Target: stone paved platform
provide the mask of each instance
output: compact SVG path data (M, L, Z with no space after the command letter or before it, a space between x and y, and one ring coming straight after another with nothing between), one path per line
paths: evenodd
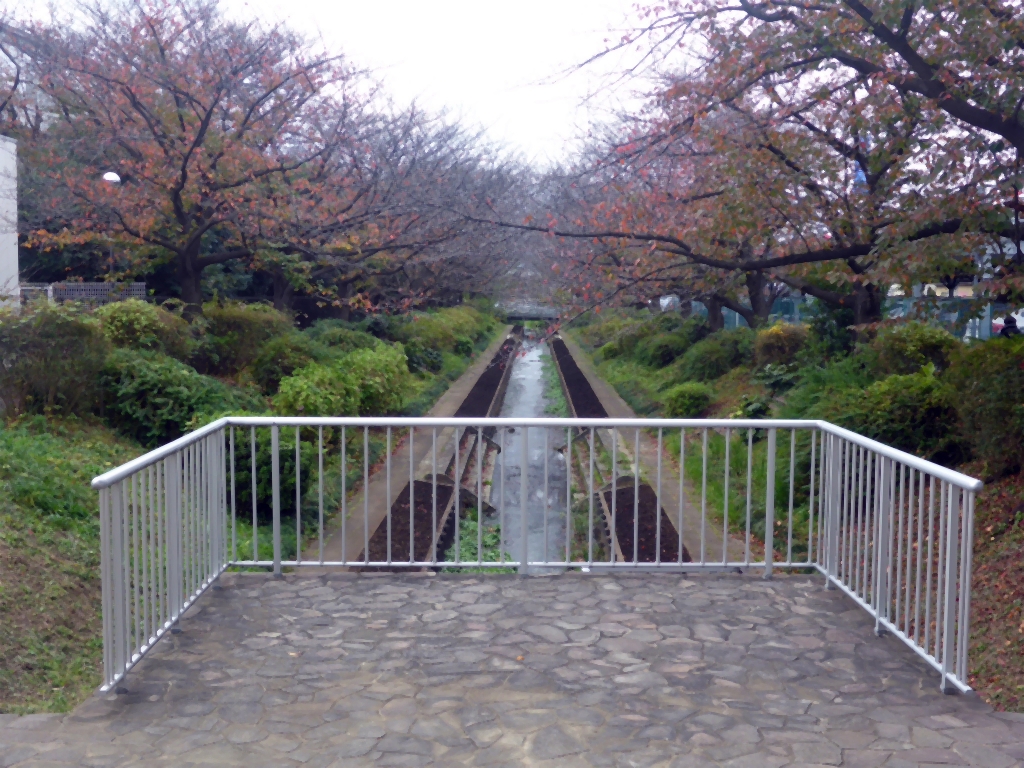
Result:
M716 764L744 768L816 765L872 766L963 765L1009 768L1024 760L1024 715L995 714L975 696L942 696L937 676L894 638L874 638L870 618L839 593L822 591L820 578L782 575L768 584L754 577L592 576L337 575L321 577L230 575L183 620L184 633L160 644L129 678L130 695L96 696L68 716L0 717L0 766L214 765L273 766L670 766L674 768Z

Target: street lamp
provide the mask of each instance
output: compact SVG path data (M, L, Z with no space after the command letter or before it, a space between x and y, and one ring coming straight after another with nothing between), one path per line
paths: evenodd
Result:
M116 172L108 171L103 174L102 178L104 182L114 185L121 183L121 177ZM111 240L108 250L108 254L111 264L113 264L112 243Z

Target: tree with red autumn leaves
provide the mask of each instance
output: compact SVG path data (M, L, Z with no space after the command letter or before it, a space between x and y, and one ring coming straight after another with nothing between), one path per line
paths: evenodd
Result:
M656 61L660 78L645 111L629 117L560 180L564 190L544 221L527 225L594 245L567 266L584 286L602 280L602 295L645 282L684 282L693 294L742 311L754 325L767 316L773 295L781 284L855 311L859 323L876 319L888 284L988 276L991 293L1004 296L1019 289L1020 248L1006 258L1003 237L1020 243L1019 230L1004 202L1017 196L1018 127L1024 95L1020 12L1012 4L889 4L876 14L857 2L795 3L706 2L663 5L644 11L645 26L623 40L622 47L641 46L641 66ZM885 33L885 24L897 25L899 41Z
M271 275L275 305L287 310L296 293L311 293L319 303L346 307L368 301L369 293L389 283L407 299L432 289L392 279L408 271L412 262L492 257L489 245L501 240L453 212L502 193L494 188L502 162L454 123L416 109L394 110L380 95L375 83L348 63L284 28L227 20L215 0L146 0L121 6L83 5L73 23L4 24L0 32L14 105L6 116L6 129L21 138L27 195L41 223L27 227L25 245L39 249L116 241L123 259L114 274L143 275L162 262L172 262L188 314L201 312L204 269L234 261ZM477 248L456 252L450 241L475 238Z

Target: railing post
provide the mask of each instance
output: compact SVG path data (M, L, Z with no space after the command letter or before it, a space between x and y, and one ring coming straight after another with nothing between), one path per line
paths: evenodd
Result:
M769 428L768 433L767 460L766 495L765 561L764 579L772 579L773 553L774 513L775 481L776 461L777 428Z
M889 489L891 470L891 460L884 457L881 461L880 481L877 496L878 501L877 508L878 523L876 527L877 536L876 545L874 592L874 608L876 617L875 634L881 637L885 631L881 624L883 616L883 602L888 591L888 545L892 511L889 501ZM884 607L885 618L888 618L888 606Z
M827 535L828 545L826 570L827 574L827 589L835 589L834 580L838 580L839 568L839 542L840 528L842 479L842 451L839 437L832 435L829 442L829 507L827 521Z
M178 619L181 611L183 600L182 592L184 573L182 554L182 531L183 521L182 498L182 454L179 452L165 459L165 491L166 495L168 551L167 555L168 583L168 593L170 604L169 614L173 621L172 634L179 634Z
M520 495L521 531L521 545L519 575L525 575L528 568L528 537L529 533L528 510L528 483L529 449L528 427L521 427L521 472Z
M115 667L113 654L114 646L114 633L112 629L113 589L112 581L111 522L111 496L110 487L104 487L99 491L100 509L101 588L103 635L104 689L111 684L115 673Z
M942 635L942 677L940 688L946 694L956 693L956 688L950 684L948 678L952 672L951 668L955 662L953 658L953 642L955 627L955 607L957 596L957 572L960 531L959 510L960 489L950 484L947 494L947 524L944 596L944 609Z
M272 454L272 528L273 550L273 575L281 578L281 510L280 487L280 458L279 454L280 440L280 431L279 426L275 424L271 429L272 444L271 448Z

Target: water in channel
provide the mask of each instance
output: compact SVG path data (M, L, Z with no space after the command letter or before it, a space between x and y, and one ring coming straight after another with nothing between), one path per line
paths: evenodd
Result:
M566 431L558 428L531 428L528 435L528 450L526 516L528 563L565 561L567 478L565 455ZM487 524L492 525L502 522L502 542L508 558L519 560L522 552L523 526L521 495L521 466L523 429L515 428L494 437L498 441L504 440L504 449L498 460L492 485L490 500L496 511ZM550 354L546 344L526 339L520 354L515 359L499 416L512 418L543 417L549 402L545 397L544 358ZM553 569L534 567L527 570L534 573ZM502 507L504 520L500 521Z

